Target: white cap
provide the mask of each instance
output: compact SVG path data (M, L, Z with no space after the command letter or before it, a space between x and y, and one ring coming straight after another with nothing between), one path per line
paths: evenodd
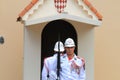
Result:
M72 38L67 38L65 41L65 47L75 47L75 44Z
M64 46L62 42L61 41L57 41L54 47L54 51L58 52L59 50L58 48L60 48L60 53L61 52L65 51L64 50ZM58 44L59 44L59 45L58 46Z

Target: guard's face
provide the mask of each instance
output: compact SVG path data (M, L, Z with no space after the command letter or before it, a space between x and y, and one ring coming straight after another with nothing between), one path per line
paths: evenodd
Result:
M70 55L74 54L74 51L75 47L65 47L66 52L69 56Z

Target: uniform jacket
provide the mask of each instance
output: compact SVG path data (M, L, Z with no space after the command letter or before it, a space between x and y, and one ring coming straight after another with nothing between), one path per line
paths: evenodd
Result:
M60 80L85 80L86 76L85 72L84 65L85 62L84 62L83 58L81 58L77 57L74 53L74 57L70 60L68 59L67 54L64 54L59 57L61 58L60 61L61 59L60 63L61 67L60 74ZM56 80L57 77L56 72L57 68L56 70L57 62L57 54L54 55L54 56L47 58L44 60L44 66L42 72L42 80L47 80L48 78L47 79L47 74L49 74L49 80Z

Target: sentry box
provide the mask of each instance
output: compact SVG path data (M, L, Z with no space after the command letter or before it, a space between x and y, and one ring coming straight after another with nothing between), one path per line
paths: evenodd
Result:
M87 80L94 80L94 30L96 26L100 26L101 25L102 17L98 11L93 6L88 0L32 0L19 15L17 19L17 21L18 21L24 24L24 63L23 80L41 80L41 72L43 65L44 58L53 55L54 51L53 50L55 42L58 41L58 37L64 44L65 39L69 37L73 38L75 42L76 46L75 53L79 56L85 58L86 62L86 67L85 65L86 72L86 76Z

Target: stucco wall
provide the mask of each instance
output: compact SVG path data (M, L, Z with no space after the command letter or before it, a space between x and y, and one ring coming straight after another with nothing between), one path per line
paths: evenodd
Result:
M119 59L120 53L120 39L119 35L120 33L120 29L119 24L120 26L119 18L120 20L120 15L119 5L120 1L118 0L89 0L102 14L104 16L103 20L103 24L99 27L96 27L95 32L95 80L118 80L120 79L119 75L120 69L120 57ZM22 71L23 67L23 25L19 23L16 22L16 18L19 13L31 0L23 0L25 1L19 0L0 0L0 35L4 36L5 40L5 42L2 46L0 43L0 80L22 80L23 76L22 77L23 69Z
M120 16L120 7L119 9L120 5L120 0L103 0L105 1L99 0L90 0L102 14L104 16L103 20L103 24L100 26L102 27L96 28L95 33L95 80L119 80L120 78L120 57L119 59L120 55L120 35L119 37L120 31L120 20L119 22Z
M19 23L16 22L16 18L18 14L22 9L22 8L30 2L30 0L20 1L22 0L0 0L0 35L1 35L5 38L5 42L2 46L0 43L0 80L22 80L23 66L22 67L23 63L23 46L22 48L23 44L23 25Z

